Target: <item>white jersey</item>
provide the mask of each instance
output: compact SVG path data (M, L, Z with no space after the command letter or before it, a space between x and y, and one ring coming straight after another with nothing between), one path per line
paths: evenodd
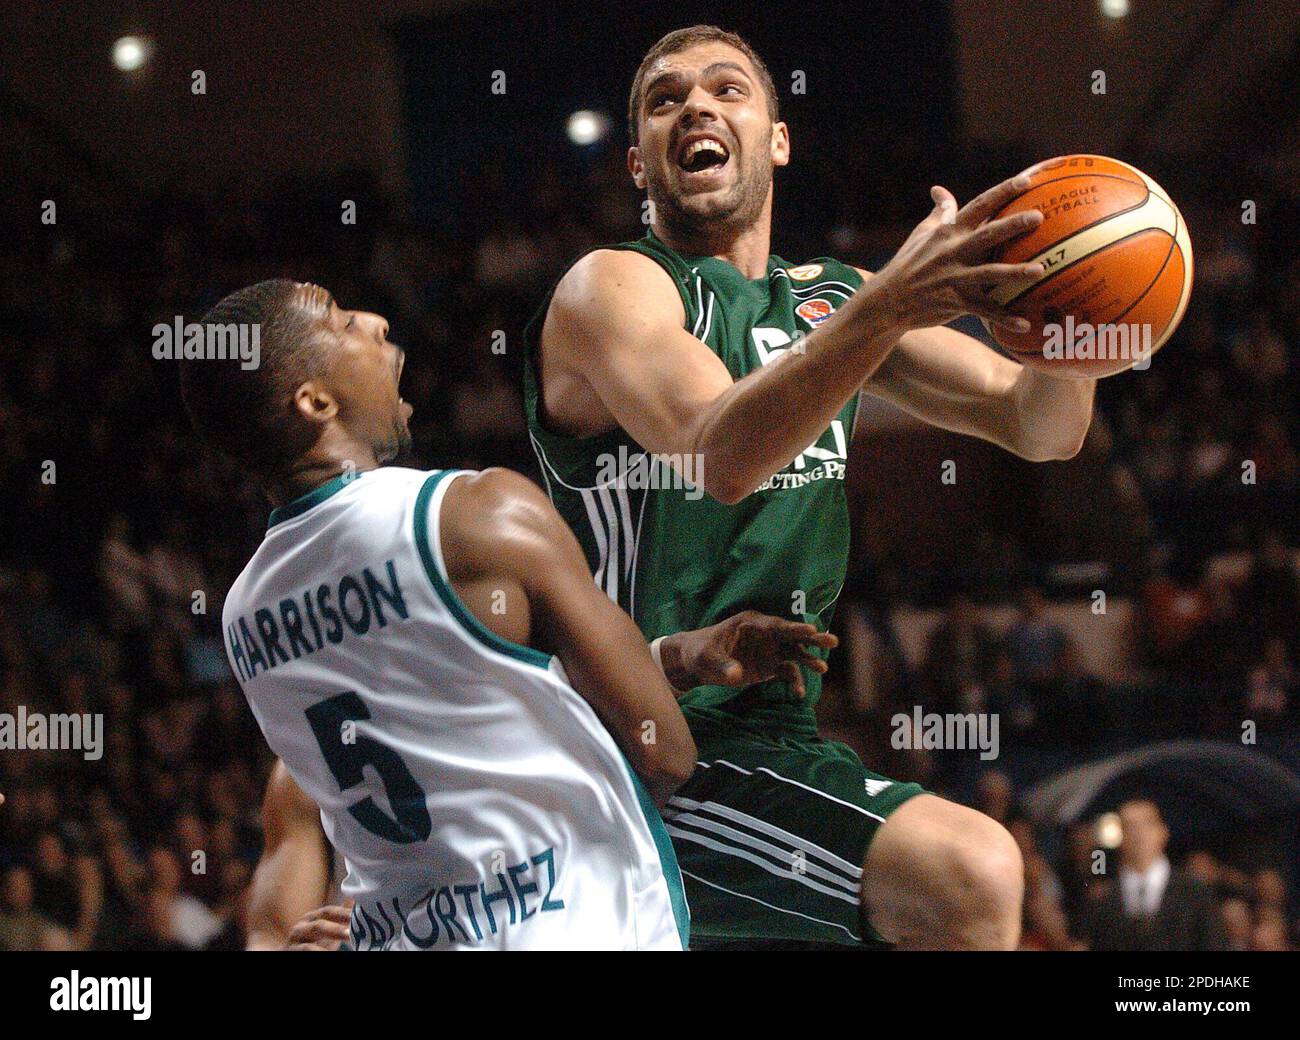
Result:
M268 534L225 598L223 625L230 661L268 743L304 791L319 805L326 835L347 864L342 893L356 901L350 928L356 949L532 948L537 949L683 949L688 925L680 873L660 816L592 707L570 686L558 659L496 636L465 608L448 581L439 536L439 506L459 472L386 468L334 480L273 513Z

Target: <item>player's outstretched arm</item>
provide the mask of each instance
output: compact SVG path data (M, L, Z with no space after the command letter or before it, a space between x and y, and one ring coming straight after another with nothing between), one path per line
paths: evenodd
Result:
M277 760L270 776L262 808L264 848L249 889L247 911L247 950L279 950L295 944L294 928L328 900L330 880L329 853L317 806L292 779L282 761Z
M721 502L737 502L817 439L848 400L879 367L907 331L942 324L968 312L1017 329L1020 321L987 299L986 287L1040 275L1039 264L988 264L981 261L993 248L1035 226L1043 218L1036 210L984 222L1029 185L1023 176L1001 183L959 210L948 192L934 189L935 210L916 228L890 263L826 322L773 362L735 382L713 351L685 330L683 305L668 275L652 260L632 252L603 250L591 253L572 268L556 287L540 340L544 380L567 379L587 402L589 418L550 416L565 431L585 436L617 423L651 453L694 457L706 491Z
M464 603L486 627L507 639L557 654L575 690L592 705L659 805L690 775L696 762L696 747L664 673L655 665L643 636L631 619L594 584L577 540L540 489L525 478L508 470L490 469L452 482L441 509L440 537L450 581Z
M954 432L981 437L1033 462L1072 458L1080 450L1091 422L1095 380L1055 377L1006 358L974 338L950 328L934 327L907 332L863 388L867 393L890 402L926 422ZM860 271L866 280L872 278L870 272Z

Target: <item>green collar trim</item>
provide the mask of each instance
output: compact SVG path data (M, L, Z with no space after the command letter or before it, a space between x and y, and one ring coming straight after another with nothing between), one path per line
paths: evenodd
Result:
M643 239L652 242L660 248L675 253L688 267L702 262L716 265L739 281L748 285L766 289L770 281L772 273L775 269L789 266L774 254L769 254L765 274L755 279L748 279L730 262L708 255L683 254L669 246L650 227Z
M325 501L359 478L362 473L345 473L337 476L307 493L282 506L273 509L269 516L268 530L285 521L295 518Z

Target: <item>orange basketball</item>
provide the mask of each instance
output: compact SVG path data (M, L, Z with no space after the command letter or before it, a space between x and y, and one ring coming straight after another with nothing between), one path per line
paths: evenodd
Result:
M1039 227L1004 246L991 260L1011 263L1039 261L1046 267L1042 277L997 287L989 296L1032 324L1030 330L1020 335L1003 329L990 329L996 340L1020 362L1061 376L1100 377L1147 365L1152 354L1162 346L1180 323L1190 296L1193 274L1192 250L1186 224L1174 203L1159 185L1136 168L1114 159L1092 155L1072 155L1049 160L1032 169L1030 188L994 216L1004 216L1037 207L1045 218Z

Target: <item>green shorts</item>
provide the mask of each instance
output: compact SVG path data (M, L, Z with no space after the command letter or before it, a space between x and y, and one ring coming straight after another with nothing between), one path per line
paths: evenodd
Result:
M918 784L896 782L868 770L849 746L815 737L792 739L745 726L734 716L718 709L682 706L700 753L696 772L669 801L662 813L684 878L693 936L718 939L782 939L850 944L881 941L862 918L859 892L866 851L879 825L904 801L924 791Z

